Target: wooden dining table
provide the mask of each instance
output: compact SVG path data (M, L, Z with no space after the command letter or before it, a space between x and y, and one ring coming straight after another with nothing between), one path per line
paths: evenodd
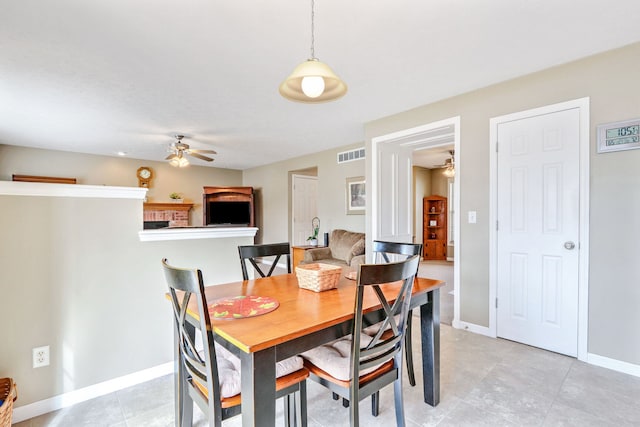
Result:
M241 359L242 426L275 426L275 363L351 333L354 311L356 281L347 278L347 270L341 276L337 288L321 292L315 292L300 288L295 273L204 287L208 305L220 299L244 295L271 297L279 303L278 309L259 316L236 319L211 319L216 341ZM420 325L424 402L435 407L439 402L440 339L439 322L439 290L445 283L439 280L418 277L415 281L411 301L411 308L420 309ZM372 290L366 289L364 303L364 324L374 324L381 320L383 315L380 305ZM386 284L381 287L386 297L397 294L398 284ZM197 308L194 303L187 311L195 325L198 321ZM176 370L176 390L183 389L184 376Z

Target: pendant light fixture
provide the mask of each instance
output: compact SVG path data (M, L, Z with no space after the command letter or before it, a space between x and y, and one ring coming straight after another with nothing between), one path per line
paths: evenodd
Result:
M292 101L306 103L321 103L335 100L345 95L347 91L347 86L333 71L329 66L320 61L315 57L314 44L314 0L311 0L311 58L304 62L298 65L279 87L279 91L282 96Z

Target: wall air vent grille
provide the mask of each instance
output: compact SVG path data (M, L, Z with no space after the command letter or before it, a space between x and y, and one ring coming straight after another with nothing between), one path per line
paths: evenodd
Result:
M363 147L354 150L338 153L337 158L337 163L339 164L352 161L361 160L365 158L365 148Z

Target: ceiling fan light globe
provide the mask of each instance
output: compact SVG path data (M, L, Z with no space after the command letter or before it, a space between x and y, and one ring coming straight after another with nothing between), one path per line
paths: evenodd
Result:
M455 175L455 169L452 167L448 167L444 170L443 175L448 178L453 178Z

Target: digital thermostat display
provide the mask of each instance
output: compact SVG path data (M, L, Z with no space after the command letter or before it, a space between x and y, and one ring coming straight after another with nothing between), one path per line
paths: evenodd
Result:
M617 122L600 125L598 127L598 153L640 148L640 119L621 122Z

